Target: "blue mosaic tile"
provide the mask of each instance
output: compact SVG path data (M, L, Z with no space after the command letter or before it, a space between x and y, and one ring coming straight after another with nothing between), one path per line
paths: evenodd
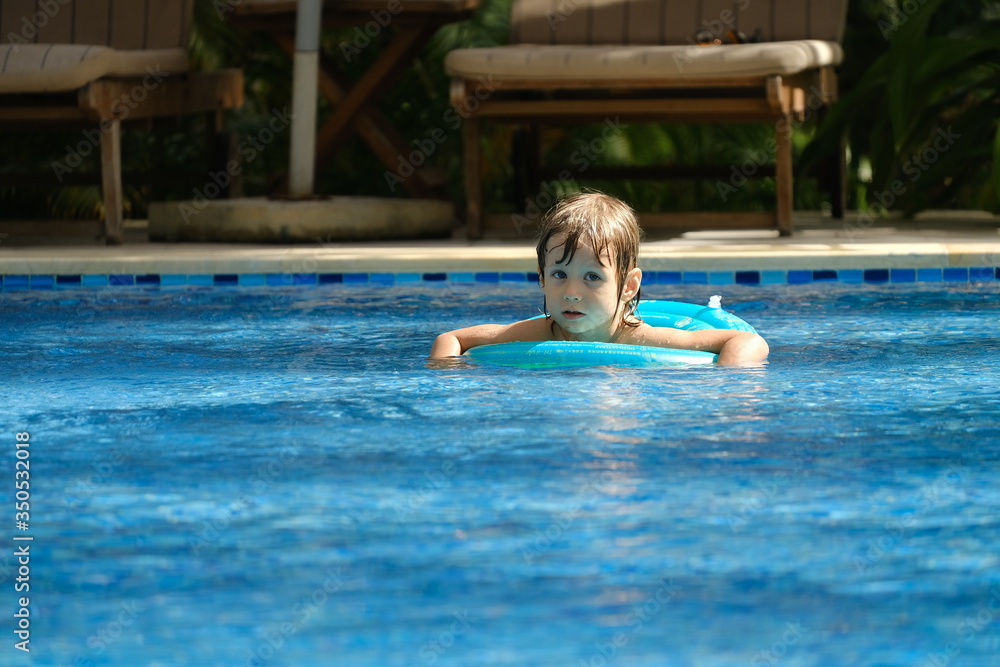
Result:
M658 284L682 284L682 274L678 271L658 271L656 275Z
M160 276L160 283L161 287L168 286L182 286L187 284L187 276L183 274L164 274Z
M864 271L856 269L842 269L838 271L839 282L853 284L861 284L864 280Z
M941 282L943 278L943 273L941 268L922 268L917 270L917 279L921 282Z
M994 281L994 269L991 267L977 267L973 268L970 268L970 281L977 282L990 281Z
M961 282L965 282L969 280L969 270L966 268L945 268L943 271L943 281Z
M283 273L267 273L265 276L265 283L269 286L288 286L292 284L292 278L291 274Z
M916 281L916 269L890 269L890 278L892 283L912 283Z
M240 274L238 278L238 285L246 287L256 287L266 285L265 274Z
M214 276L209 274L189 274L187 277L187 285L200 286L208 287L213 286Z
M811 283L813 280L813 272L810 270L789 270L787 273L787 280L788 284L802 284Z
M485 272L372 273L334 273L312 274L307 273L231 274L144 274L22 275L0 276L0 286L9 290L38 289L70 289L79 287L130 286L218 286L280 286L348 283L389 285L397 283L416 284L473 283L496 284L502 282L537 283L539 278L537 272ZM1000 280L1000 267L951 268L924 268L813 270L756 270L708 272L648 271L643 276L644 286L663 284L746 285L800 284L836 281L851 284L869 283L960 282L979 282Z
M237 274L215 274L213 277L213 284L216 286L237 286L239 283L239 278Z
M147 286L159 286L161 282L161 278L159 274L141 274L135 276L136 285Z
M889 269L866 269L863 274L865 283L883 283L889 281Z

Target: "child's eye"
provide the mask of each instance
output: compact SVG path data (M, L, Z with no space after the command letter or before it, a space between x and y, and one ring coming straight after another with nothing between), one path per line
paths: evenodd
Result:
M599 274L592 272L590 272L586 274L585 279L589 281L594 281L601 280L602 278Z
M565 272L561 270L553 270L550 275L554 278L557 279L564 279L566 276Z

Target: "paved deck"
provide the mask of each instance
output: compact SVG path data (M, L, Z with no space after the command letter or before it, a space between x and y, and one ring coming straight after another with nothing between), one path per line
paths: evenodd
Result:
M164 274L324 273L373 272L404 273L490 271L531 271L536 268L532 240L472 242L459 238L401 242L355 243L323 243L288 245L152 243L145 240L142 224L131 227L126 245L112 247L86 242L19 237L13 234L0 239L0 275L123 274L157 273ZM905 268L1000 267L1000 217L976 212L923 213L915 220L881 219L867 225L864 217L853 215L842 221L808 213L796 215L797 234L786 239L767 231L686 233L676 238L647 240L642 247L641 264L646 270L697 271Z

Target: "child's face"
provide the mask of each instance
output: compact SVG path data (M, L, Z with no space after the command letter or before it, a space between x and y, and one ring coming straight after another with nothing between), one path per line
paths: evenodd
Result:
M542 277L542 289L551 318L572 338L579 340L608 341L618 329L622 319L622 307L637 294L642 273L636 268L629 272L623 292L619 299L616 268L607 252L598 257L588 239L583 239L570 262L557 265L564 252L565 235L556 235L547 243L545 266Z

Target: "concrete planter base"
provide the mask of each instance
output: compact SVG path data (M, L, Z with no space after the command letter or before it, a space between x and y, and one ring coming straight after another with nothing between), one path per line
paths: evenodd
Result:
M333 197L325 199L299 201L256 198L204 201L159 202L149 206L149 237L152 242L293 243L368 241L441 237L449 236L456 223L453 204L447 201L353 197Z

